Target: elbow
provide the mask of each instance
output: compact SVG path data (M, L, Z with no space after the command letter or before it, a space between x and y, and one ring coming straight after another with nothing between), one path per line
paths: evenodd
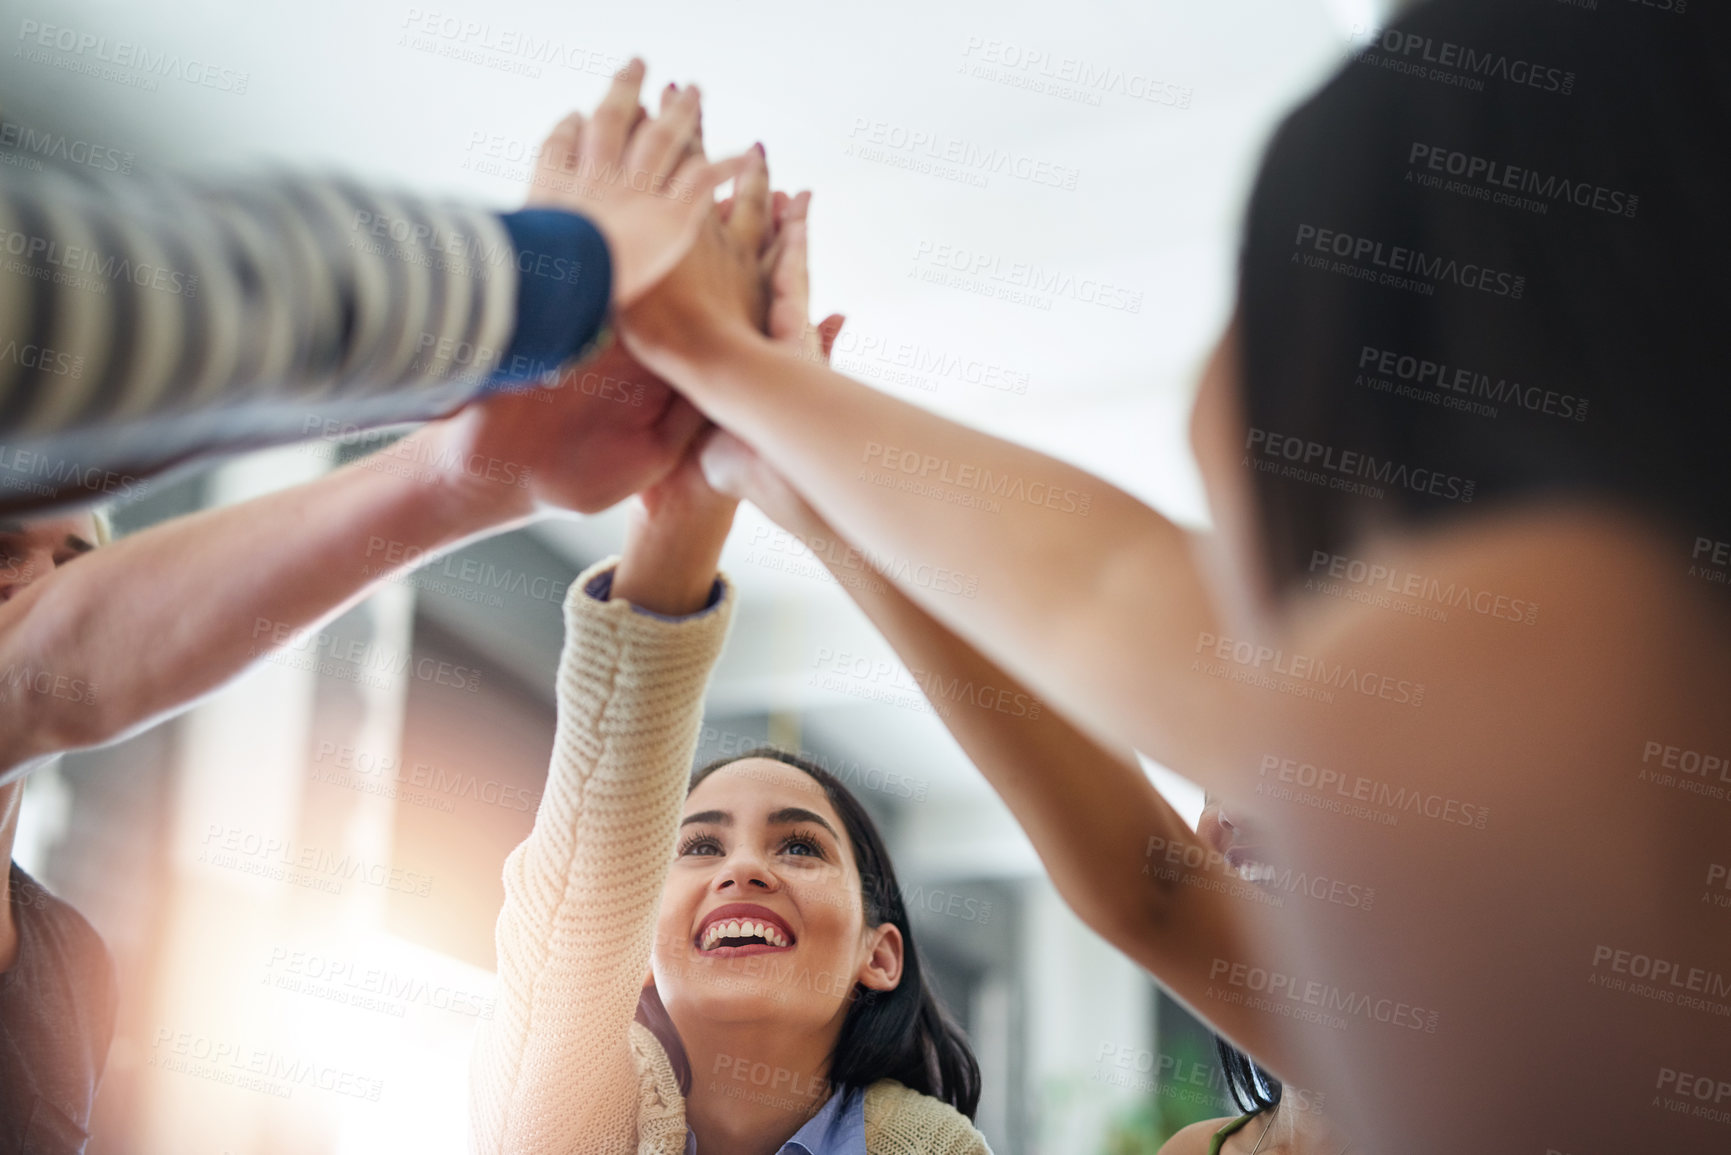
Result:
M27 709L16 711L18 725L13 729L14 739L8 745L21 761L102 745L120 737L126 728L109 702L100 695L94 683L82 677L41 670L32 680L28 695L31 700Z
M1142 960L1150 957L1149 944L1162 942L1175 919L1179 897L1175 892L1176 884L1152 871L1143 875L1139 870L1121 886L1103 887L1099 878L1091 878L1079 884L1060 888L1061 896L1083 923L1113 946L1133 959Z

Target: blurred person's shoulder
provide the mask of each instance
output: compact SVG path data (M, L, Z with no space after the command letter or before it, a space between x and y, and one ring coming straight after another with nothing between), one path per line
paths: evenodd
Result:
M102 938L83 915L12 862L10 866L10 899L18 935L18 952L12 968L0 975L0 1031L12 1032L20 1006L26 1004L58 1024L77 1025L93 1046L98 1073L114 1023L117 988L114 963Z
M112 975L112 963L105 943L98 933L77 909L55 895L15 863L10 863L11 900L21 939L19 965L32 961L23 954L23 943L27 934L32 944L45 952L52 952L60 961L86 965Z
M81 914L14 864L10 865L10 899L18 936L18 951L12 967L0 975L0 1086L7 1088L0 1114L0 1135L25 1144L23 1149L70 1150L80 1147L113 1034L117 1007L117 987L113 962L100 935Z

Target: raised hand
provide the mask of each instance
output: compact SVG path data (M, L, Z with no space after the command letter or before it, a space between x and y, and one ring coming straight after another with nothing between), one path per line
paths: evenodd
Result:
M811 196L809 190L791 198L778 190L773 196L772 209L776 225L775 241L768 255L770 299L766 331L772 340L799 351L803 355L827 364L832 348L845 320L841 314L833 314L814 327L809 320L810 305L807 221Z
M737 196L720 208L718 225L724 241L680 273L707 280L716 291L738 292L737 305L766 314L770 338L802 355L826 358L843 319L836 315L815 329L808 322L808 285L804 223L809 194L794 198L769 193L767 170L761 166L742 175ZM625 552L616 577L615 591L649 608L674 607L664 612L691 612L706 599L739 498L710 486L695 446L667 477L644 491L631 519Z
M679 263L712 213L714 189L746 168L745 156L711 163L697 146L700 118L700 93L695 86L664 91L660 115L650 119L639 102L645 66L634 58L616 77L591 119L574 112L557 126L544 143L529 188L527 205L569 209L590 218L605 236L613 262L613 299L621 307L631 304Z
M438 424L437 433L445 445L442 459L465 462L466 484L524 516L546 506L593 514L663 478L679 462L704 424L702 416L686 401L615 343L583 362L565 367L555 387L497 394ZM473 463L489 463L484 471Z
M815 326L809 322L809 272L807 219L811 195L808 191L792 197L777 191L771 204L777 231L769 255L771 296L768 314L768 333L772 340L804 357L826 364L846 318L834 313ZM820 523L801 497L743 441L722 429L716 428L700 436L694 451L708 486L737 500L752 500L768 517L791 529Z
M760 145L749 152L734 198L710 217L681 264L640 301L619 311L620 331L627 345L643 364L665 376L674 365L701 359L696 350L708 335L728 329L763 334L770 300L772 273L780 252L768 172Z

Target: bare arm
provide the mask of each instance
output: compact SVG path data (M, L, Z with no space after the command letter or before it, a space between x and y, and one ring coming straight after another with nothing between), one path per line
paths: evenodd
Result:
M203 697L268 652L343 610L393 574L475 537L524 523L541 507L599 510L664 475L680 460L702 419L616 347L570 369L558 389L498 396L323 478L239 505L184 517L83 555L42 577L0 607L0 781L17 776L45 755L115 740ZM597 377L616 382L612 392L592 387Z
M380 466L434 460L459 452L459 430L442 424L425 429L384 452L306 484L234 506L184 517L87 554L33 583L0 609L0 669L27 671L50 692L26 690L31 678L13 679L0 715L0 774L44 755L115 740L195 701L292 636L334 616L405 565L387 558L423 560L468 538L524 520L533 508L526 489L474 483L462 470L428 471L429 482Z
M1278 1020L1211 1005L1204 997L1212 959L1269 957L1265 907L1248 899L1251 887L1233 878L1220 854L1205 844L1161 796L1129 750L1112 750L1085 735L1060 712L1039 706L1021 715L966 703L952 703L939 714L964 751L1013 813L1068 906L1090 927L1156 976L1178 996L1252 1051L1287 1072L1297 1060ZM991 687L991 700L1034 698L1025 686L886 581L847 565L858 556L774 470L741 444L725 445L723 433L708 454L730 453L737 491L814 551L931 694L934 686Z
M873 556L979 574L978 597L959 600L905 581L907 596L1105 742L1137 748L1188 773L1219 758L1214 737L1227 729L1234 704L1234 689L1190 670L1200 636L1216 632L1212 607L1183 530L1133 497L1072 466L901 402L736 328L707 327L704 318L657 292L625 317L632 347L719 423L764 454L830 525ZM939 485L953 501L912 495L897 487L904 481Z

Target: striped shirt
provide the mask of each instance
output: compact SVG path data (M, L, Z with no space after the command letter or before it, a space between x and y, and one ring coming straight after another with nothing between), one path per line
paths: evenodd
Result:
M146 476L199 454L279 443L327 430L419 420L449 411L492 385L542 377L594 336L606 308L612 272L603 240L588 220L554 209L505 214L382 192L341 181L292 177L222 183L162 179L116 183L60 172L13 176L0 171L0 513L66 501L136 496Z

